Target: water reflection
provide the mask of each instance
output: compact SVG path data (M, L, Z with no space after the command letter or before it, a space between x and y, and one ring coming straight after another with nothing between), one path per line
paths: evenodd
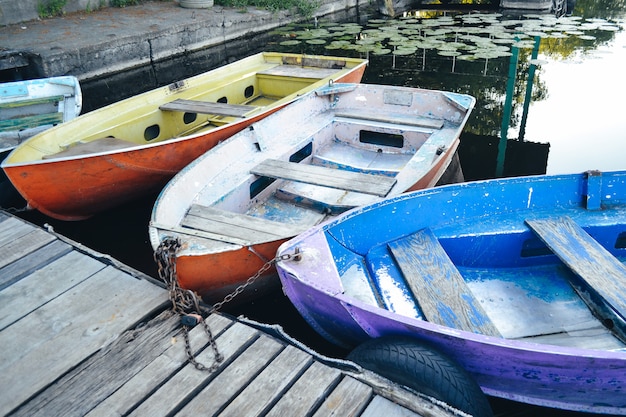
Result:
M475 136L512 139L550 144L547 173L579 172L588 169L612 170L625 168L620 163L620 141L626 122L619 114L620 106L614 103L626 95L626 86L620 75L625 62L624 1L596 2L579 0L572 14L558 18L551 14L505 15L498 13L435 11L412 11L394 19L371 19L365 24L320 22L316 25L289 26L278 32L270 48L283 51L368 57L371 61L363 82L441 89L471 94L477 98L477 106L465 130ZM512 78L515 82L509 92L510 106L507 106L507 84ZM515 73L508 72L515 52Z
M624 67L626 63L626 32L619 32L611 42L590 51L579 51L560 61L553 61L542 67L542 79L549 87L549 95L542 100L533 101L530 110L530 121L526 127L526 136L531 137L540 137L550 141L551 151L548 167L549 174L573 172L589 169L616 170L626 168L624 159L626 122L624 118L623 107L620 103L626 95L626 85L623 81ZM557 114L553 109L561 109Z

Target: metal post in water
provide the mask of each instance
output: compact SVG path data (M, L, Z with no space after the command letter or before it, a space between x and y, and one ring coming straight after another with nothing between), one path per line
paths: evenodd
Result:
M512 54L510 59L508 79L506 96L503 113L499 145L498 150L496 170L496 177L502 177L503 175L507 141L507 134L510 122L512 108L512 104L515 84L519 50L515 45L511 47Z
M528 77L524 102L523 112L521 121L520 132L518 138L519 141L524 141L525 131L525 126L526 124L528 111L532 96L532 90L534 82L534 78L535 70L536 66L534 62L537 58L541 39L539 36L535 36L535 44L532 53L531 59L531 63L529 68Z

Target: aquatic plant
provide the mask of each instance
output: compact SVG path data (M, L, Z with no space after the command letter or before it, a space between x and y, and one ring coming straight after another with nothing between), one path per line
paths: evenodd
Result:
M395 56L421 55L422 70L426 69L426 50L433 49L437 51L432 57L455 58L466 61L497 59L511 56L512 48L531 50L535 45L535 39L545 40L541 44L545 54L560 54L564 57L571 53L577 48L591 46L601 32L609 33L620 29L619 25L603 19L584 19L574 16L557 17L547 14L528 14L511 19L496 13L442 14L435 11L406 12L396 19L370 19L365 26L354 23L339 24L335 23L321 24L316 27L292 27L288 36L305 42L310 45L324 44L326 49L351 51L363 54L386 54L391 53ZM284 41L279 45L292 46L292 42ZM554 43L560 41L568 43Z

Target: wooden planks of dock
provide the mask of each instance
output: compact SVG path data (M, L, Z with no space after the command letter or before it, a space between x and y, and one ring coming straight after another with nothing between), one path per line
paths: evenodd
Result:
M220 314L212 314L207 320L223 359L215 372L200 371L187 361L179 318L169 310L167 292L150 278L107 257L8 214L0 212L0 332L0 415L31 416L171 416L176 415L269 416L458 416L463 414L422 396L417 395L372 374L338 367L287 339L277 337L250 323ZM197 326L190 331L190 341L198 362L210 364L214 359L202 326Z

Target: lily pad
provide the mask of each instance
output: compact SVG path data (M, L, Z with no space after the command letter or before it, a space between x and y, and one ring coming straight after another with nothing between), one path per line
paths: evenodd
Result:
M541 38L545 38L549 36L549 34L545 32L541 31L528 31L530 32L526 32L526 34L533 37L537 36Z
M280 42L280 45L283 46L292 46L297 45L301 43L301 41L297 40L286 40L288 41L284 41Z
M610 31L615 32L620 30L621 29L617 26L611 25L603 25L598 27L598 30L606 31Z
M480 59L475 56L476 55L470 54L463 54L456 57L457 60L470 61L476 61Z
M508 38L510 39L492 39L491 41L496 44L502 44L504 45L509 44L509 45L514 43L518 41L513 38Z
M486 50L479 50L474 53L473 56L478 59L495 59L511 55L511 52L498 51Z
M454 50L439 50L437 53L442 56L447 56L454 57L462 55L462 53L458 51Z
M354 42L358 45L369 45L377 43L379 40L375 38L364 38L357 40Z
M391 52L395 55L410 55L415 53L416 52L416 48L398 48Z
M343 30L345 32L343 33L352 34L357 34L361 32L362 30L361 26L345 26Z
M352 49L358 52L365 53L373 52L374 51L381 48L380 47L379 45L371 44L365 44L363 45L355 45Z
M535 44L533 41L524 40L522 41L518 41L511 45L519 49L530 49L534 48Z

